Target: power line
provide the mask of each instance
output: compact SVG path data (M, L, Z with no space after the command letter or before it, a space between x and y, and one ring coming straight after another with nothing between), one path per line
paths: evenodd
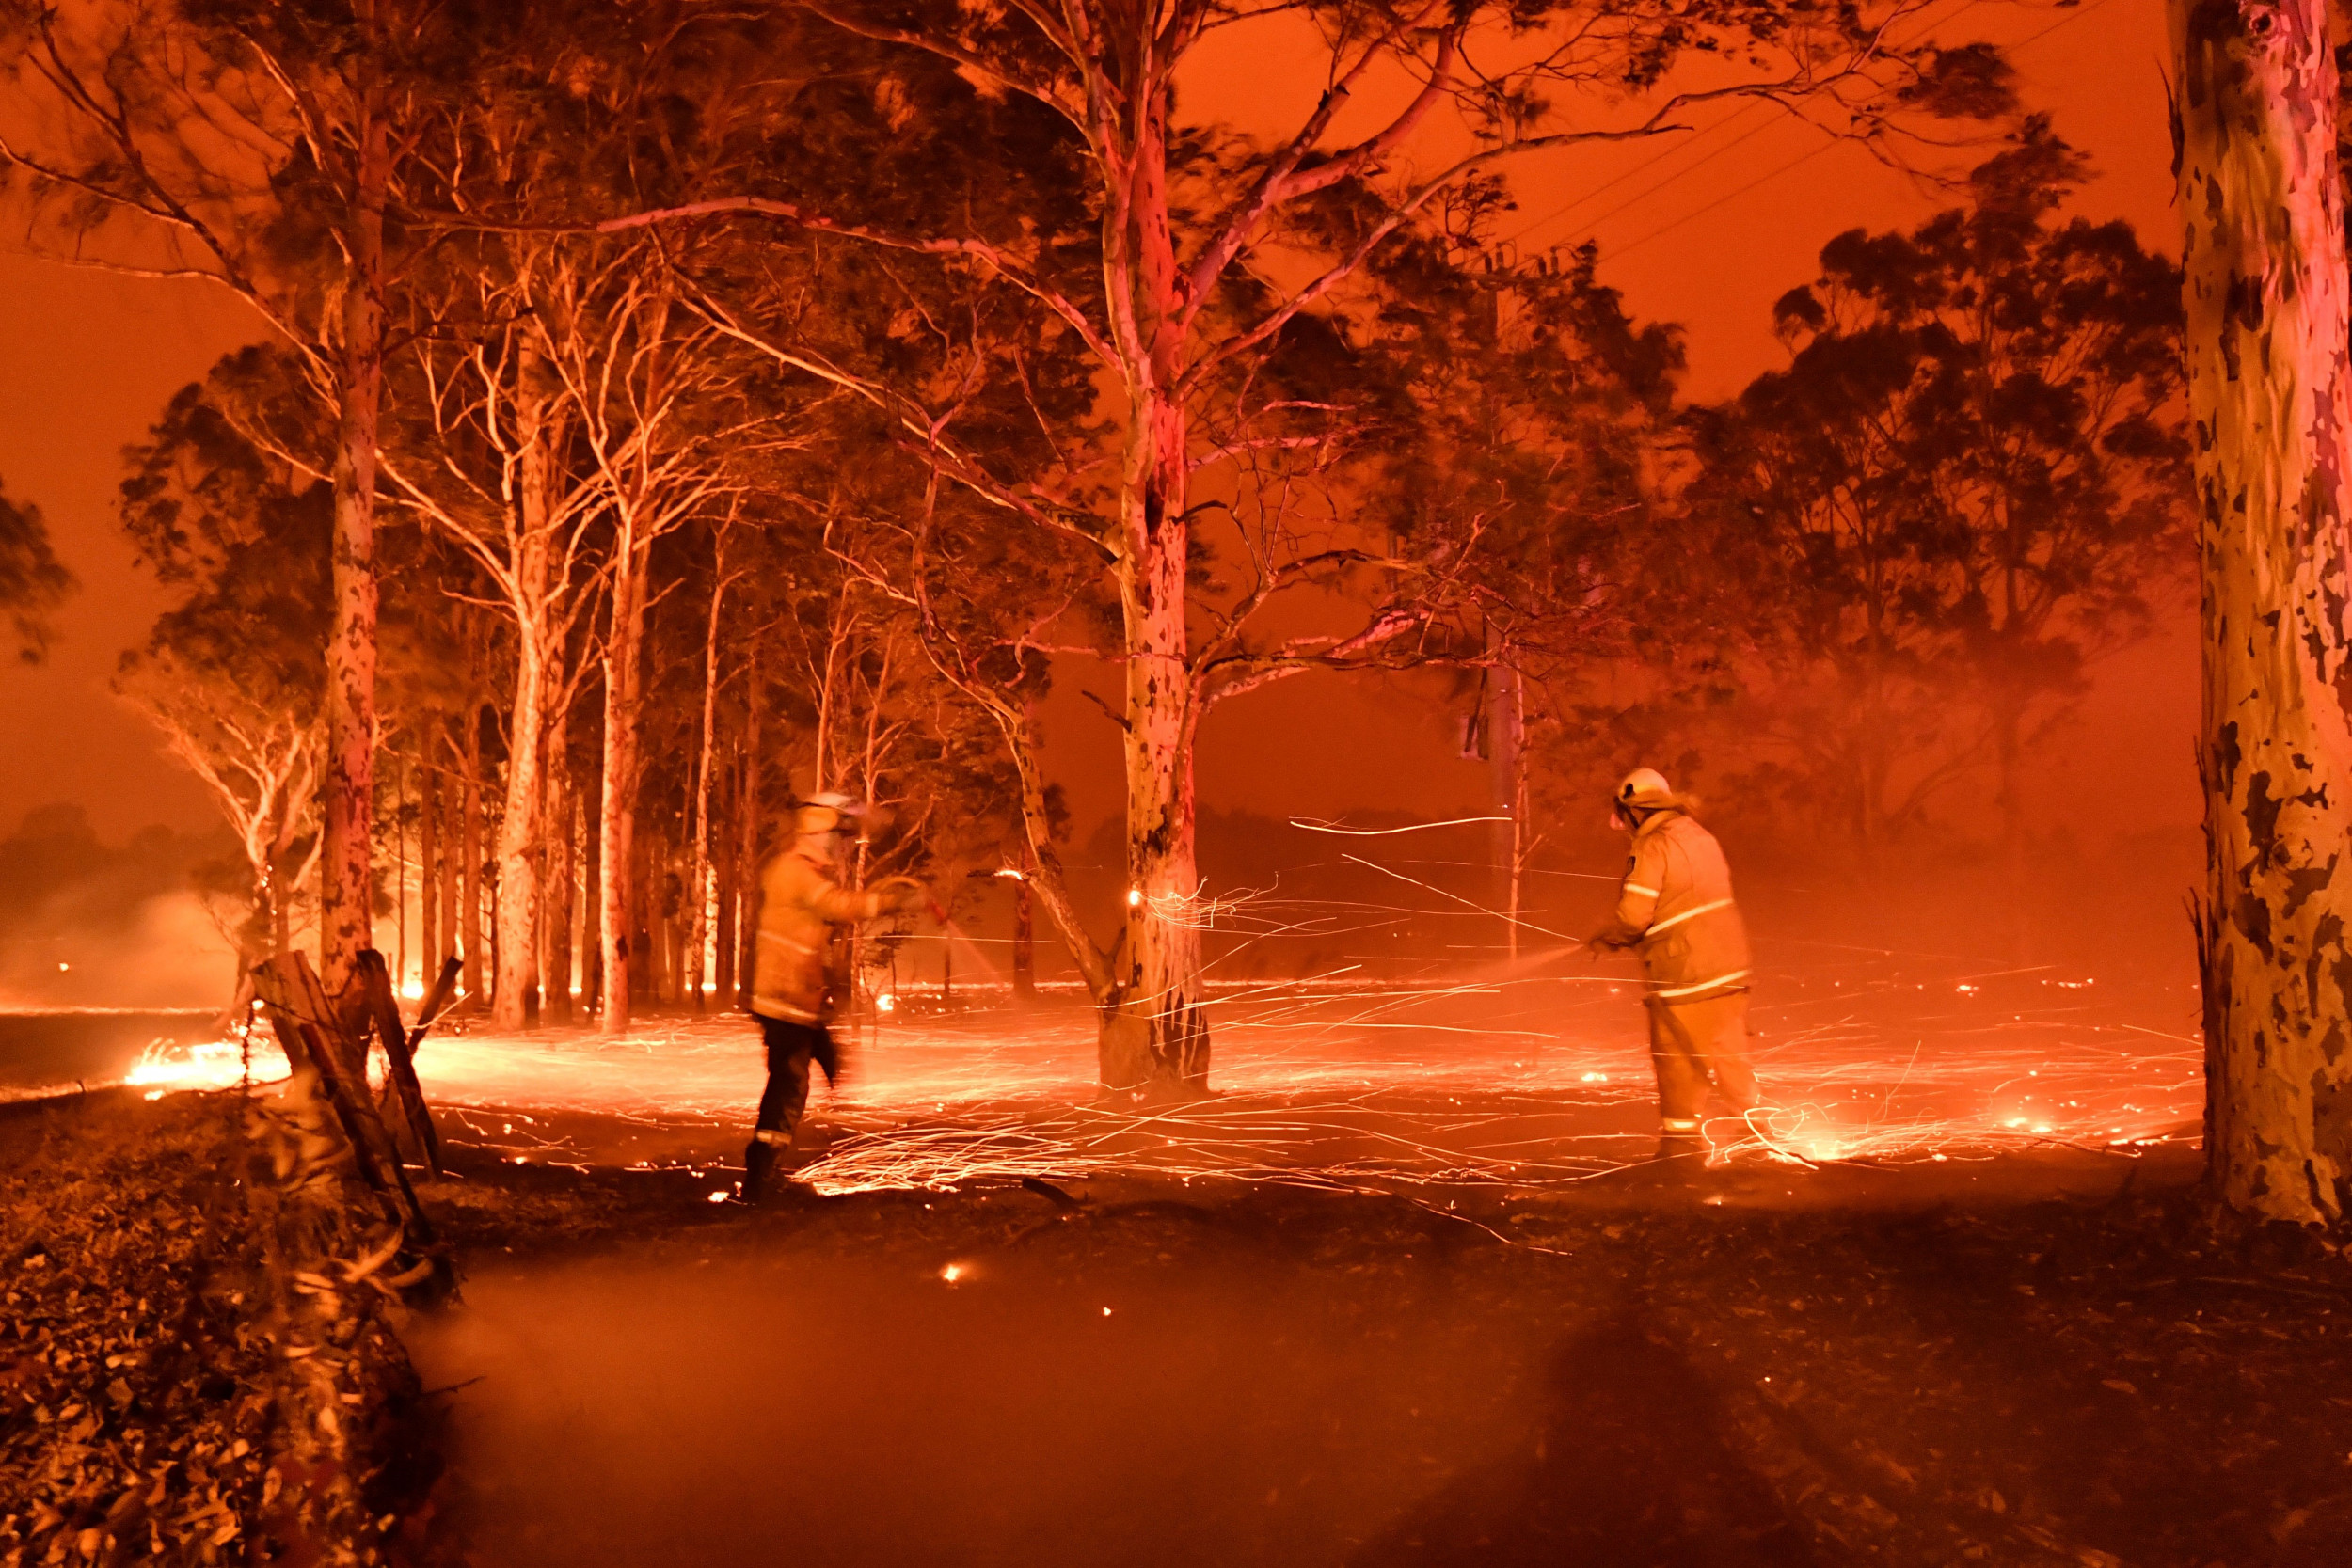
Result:
M1743 134L1659 182L1634 194L1581 226L1578 232L1580 238L1589 235L1609 219L1678 182L1701 166L1772 127L1776 121L1766 119ZM1738 116L1730 117L1717 128L1727 127L1748 113L1764 105L1755 104ZM1692 144L1686 143L1678 150L1687 150Z
M1753 102L1734 114L1698 133L1687 141L1671 146L1633 166L1619 175L1528 223L1508 238L1515 240L1581 206L1641 173L1679 153L1760 110L1765 105ZM1653 191L1672 182L1671 179L1652 187Z
M1764 175L1655 230L1612 253L1612 260L1620 260L1665 234L1759 187L1842 144L1840 140L1831 139ZM2108 0L2091 0L2071 14L2007 48L2009 55L2019 54L2046 37L2102 8Z
M1752 103L1684 142L1667 148L1596 187L1524 225L1507 238L1517 240L1601 195L1647 169L1697 145L1700 141L1772 106L1768 102ZM1579 230L1580 237L1592 234L1601 223L1672 184L1773 124L1767 120L1591 220ZM1954 10L1925 24L1899 47L1906 47L1935 28L1949 24L1985 0L1964 0Z

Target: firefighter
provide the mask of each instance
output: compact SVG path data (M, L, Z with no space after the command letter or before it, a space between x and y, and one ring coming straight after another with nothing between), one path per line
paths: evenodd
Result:
M1661 1121L1661 1157L1701 1152L1701 1118L1711 1087L1732 1110L1743 1113L1757 1104L1757 1087L1745 1050L1750 950L1722 847L1692 814L1695 802L1675 793L1661 774L1645 768L1633 770L1615 787L1611 825L1631 834L1632 849L1613 919L1587 942L1595 952L1634 949L1642 960Z
M845 985L834 960L838 927L924 904L927 892L911 878L894 878L869 890L849 891L835 880L866 810L840 794L814 795L796 808L793 843L771 860L761 874L751 1009L762 1028L768 1072L753 1140L746 1148L742 1199L756 1204L767 1195L774 1167L791 1149L806 1105L812 1062L823 1068L830 1085L838 1076L838 1054L828 1027Z

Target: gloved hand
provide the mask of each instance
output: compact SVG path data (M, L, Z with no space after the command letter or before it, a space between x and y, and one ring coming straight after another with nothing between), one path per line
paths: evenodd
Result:
M877 890L882 895L883 911L896 912L925 907L933 901L928 889L920 882L910 877L892 877L880 883Z
M1597 957L1616 951L1622 944L1613 938L1609 928L1603 928L1585 939L1584 944L1589 956Z

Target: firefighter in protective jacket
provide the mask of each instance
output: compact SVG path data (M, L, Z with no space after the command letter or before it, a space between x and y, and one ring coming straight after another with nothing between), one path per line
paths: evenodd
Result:
M796 812L794 842L770 861L761 874L751 1008L762 1030L769 1074L745 1161L744 1202L756 1204L765 1194L777 1161L791 1148L806 1105L812 1062L823 1068L830 1084L838 1071L838 1053L828 1029L845 985L834 963L837 927L920 905L928 895L913 879L898 878L860 892L842 888L835 879L865 809L839 794L820 794L803 802Z
M1710 1085L1734 1112L1744 1112L1757 1104L1756 1080L1746 1057L1746 999L1751 968L1750 949L1721 846L1692 814L1692 801L1675 793L1661 773L1641 768L1626 777L1613 794L1612 824L1632 834L1632 850L1614 916L1588 943L1597 951L1633 949L1641 958L1663 1132L1669 1144L1697 1139Z

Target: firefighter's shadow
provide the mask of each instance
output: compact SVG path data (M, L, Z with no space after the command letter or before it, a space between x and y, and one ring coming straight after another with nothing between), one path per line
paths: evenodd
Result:
M1823 1568L1769 1485L1726 1445L1718 1402L1681 1354L1647 1335L1629 1311L1581 1331L1562 1347L1551 1365L1539 1442L1526 1458L1457 1478L1354 1555L1350 1568L1436 1568L1439 1565L1573 1564L1577 1568Z

